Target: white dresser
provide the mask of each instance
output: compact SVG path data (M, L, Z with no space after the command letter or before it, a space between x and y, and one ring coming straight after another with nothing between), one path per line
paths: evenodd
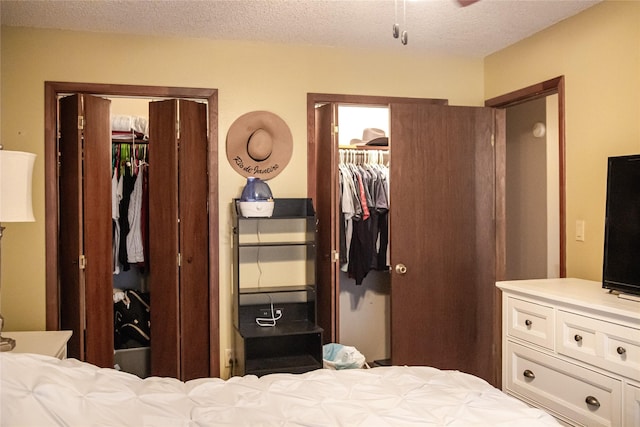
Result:
M67 343L72 335L72 331L26 331L22 332L3 332L2 335L16 340L16 345L12 352L21 353L33 353L51 356L63 359L67 357Z
M502 378L504 391L535 406L543 408L567 425L586 426L640 427L640 302L621 299L603 289L600 282L566 278L534 280L505 281L495 284L503 291L502 338L503 355Z

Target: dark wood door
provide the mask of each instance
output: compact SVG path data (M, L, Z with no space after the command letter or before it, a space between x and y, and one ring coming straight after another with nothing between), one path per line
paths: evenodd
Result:
M315 118L316 146L320 148L316 154L316 165L320 175L317 180L315 204L318 221L317 289L318 295L318 325L323 328L323 339L325 343L339 342L339 298L337 286L338 280L338 263L336 259L338 240L338 174L337 167L338 157L336 137L334 130L337 120L336 103L327 103L315 109Z
M149 138L150 142L149 161L149 271L151 306L151 374L157 376L166 376L179 378L180 368L179 275L178 257L179 239L178 218L178 136L176 126L178 119L177 103L174 99L149 103Z
M68 346L69 355L102 367L113 367L113 324L111 234L111 161L110 100L88 95L73 95L60 99L60 129L59 150L60 154L59 195L60 199L59 252L61 306L60 310L61 328L72 330L73 334Z
M495 222L495 160L493 136L496 111L488 108L459 107L428 105L391 104L391 142L392 152L390 180L391 196L390 225L390 245L392 269L391 320L391 358L393 364L426 365L444 369L454 369L472 373L495 383L498 358L494 335L497 310L495 304L496 233Z
M180 131L179 146L179 175L178 180L180 223L180 252L181 256L180 279L181 372L181 379L185 380L209 376L210 341L209 316L209 305L208 200L208 157L206 104L184 100L179 100Z
M149 203L151 310L151 375L176 377L185 380L209 375L209 321L208 220L207 203L208 189L207 168L206 105L192 101L178 100L166 100L149 103L150 141L151 141L149 179Z

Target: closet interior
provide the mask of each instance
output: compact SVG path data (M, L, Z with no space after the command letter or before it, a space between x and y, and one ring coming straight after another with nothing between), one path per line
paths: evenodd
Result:
M339 207L339 335L341 343L354 346L365 356L370 363L385 364L390 357L390 281L388 244L389 240L389 173L390 147L388 142L389 128L389 110L387 106L359 106L338 104L337 109L339 129L337 142L339 161L338 167L339 181L338 203Z
M111 98L111 122L112 220L114 331L114 367L144 377L150 376L151 339L150 334L151 325L149 269L149 153L150 148L149 136L148 103L145 99Z

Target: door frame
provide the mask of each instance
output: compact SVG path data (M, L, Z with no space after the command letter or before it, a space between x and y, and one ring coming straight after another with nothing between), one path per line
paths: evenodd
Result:
M318 143L316 139L315 116L315 106L319 104L331 103L340 104L351 104L361 106L378 106L385 105L389 106L393 103L428 103L448 106L448 99L431 99L357 95L307 93L307 163L308 175L307 185L308 197L315 199L319 173L316 162ZM495 180L495 194L494 199L496 228L495 233L495 247L496 255L495 276L498 281L504 276L505 258L504 184L505 178L504 149L505 134L495 134L496 149ZM501 314L501 294L496 287L493 296L495 309L493 315L493 324L489 326L495 339L493 346L495 357L492 382L497 387L501 386ZM338 341L339 325L339 310L338 305L339 293L335 279L331 290L330 301L331 307L320 307L326 300L318 295L318 311L325 309L332 311L330 317L336 333L330 340ZM495 131L499 132L500 126L504 127L504 115L495 118L498 127ZM323 256L318 252L318 257Z
M45 81L45 155L45 231L46 271L45 275L46 311L46 330L59 330L59 314L60 304L58 290L58 191L57 184L58 160L57 137L57 100L60 95L76 93L114 97L174 98L206 101L208 121L208 192L209 208L208 216L209 240L209 287L210 373L212 377L220 377L219 308L219 261L218 162L218 93L217 89L134 85L105 84Z
M315 105L320 104L347 104L361 106L389 106L393 103L429 103L441 105L448 105L448 99L433 99L402 97L337 94L320 93L307 93L307 196L315 201L317 196L316 191L318 180L317 154L318 144L316 138ZM320 325L324 330L323 342L339 342L339 298L338 277L337 272L333 275L329 295L323 294L319 288L317 310L319 318L328 319L329 324ZM323 254L318 251L317 255L318 265L322 265L321 260ZM335 218L331 218L333 228L335 225ZM327 310L323 314L319 314L323 310ZM336 148L336 162L337 158L337 145ZM328 308L322 305L329 304Z
M559 250L560 254L559 265L559 277L563 278L566 277L566 167L565 144L566 139L565 130L565 79L563 75L535 84L489 99L485 101L485 106L496 108L503 109L534 100L556 94L558 95L558 133L559 199ZM505 278L497 277L497 281Z

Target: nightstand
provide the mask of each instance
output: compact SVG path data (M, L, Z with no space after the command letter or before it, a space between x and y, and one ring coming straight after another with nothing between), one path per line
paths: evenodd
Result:
M16 340L16 345L12 352L21 353L33 353L56 357L62 359L67 358L67 343L72 334L72 331L25 331L21 332L3 332L2 335Z

